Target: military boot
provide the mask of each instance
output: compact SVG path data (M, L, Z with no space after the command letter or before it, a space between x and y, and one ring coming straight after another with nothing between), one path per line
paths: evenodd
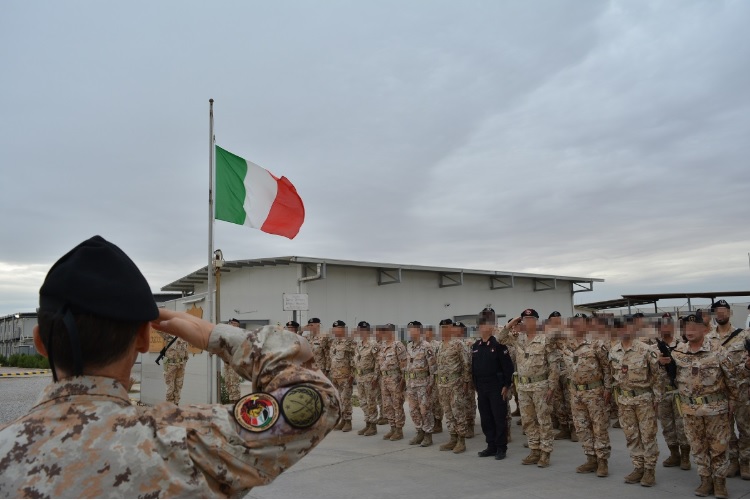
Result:
M713 479L714 493L715 498L725 499L729 497L726 485L726 478L721 478L717 477Z
M537 467L544 468L549 467L550 463L550 454L551 453L542 451L540 454L540 457L537 463Z
M403 430L402 427L396 427L395 430L394 434L390 437L390 441L396 441L400 440L404 438L403 434Z
M571 442L577 442L580 440L579 439L574 426L571 423L570 430L570 438Z
M540 450L536 449L537 450L531 450L529 455L522 460L521 464L524 465L528 465L537 464L539 461L541 457Z
M690 453L690 446L681 446L680 449L681 455L680 468L683 470L691 470Z
M730 459L729 463L729 467L727 470L726 478L730 478L734 477L739 474L740 471L739 462L737 458L733 459ZM714 486L716 487L715 483Z
M577 473L591 473L597 471L597 458L593 455L586 455L587 461L583 464L577 467L576 470Z
M432 433L424 433L424 438L421 442L420 446L423 447L427 447L432 445L433 443L432 437Z
M370 423L366 422L366 423L365 427L358 431L357 434L360 435L364 435L370 428Z
M444 432L443 431L442 420L436 418L434 422L433 430L433 434L440 433Z
M634 484L640 482L644 475L644 469L641 467L636 467L631 473L624 478L626 484Z
M680 447L677 445L669 445L668 447L670 451L670 455L667 459L663 461L662 465L665 467L675 467L681 465Z
M441 451L449 451L453 450L456 445L458 441L458 437L457 434L450 434L450 441L440 446L439 449Z
M344 432L348 432L352 431L352 427L351 420L346 420L345 419L344 424L341 429L343 433Z
M741 460L740 463L740 468L741 478L744 480L750 480L750 460Z
M456 454L462 453L466 451L465 440L464 436L459 436L458 439L457 443L453 449L453 453Z
M706 497L712 494L714 490L712 478L709 476L700 476L701 480L701 484L694 492L695 495L701 497Z
M655 473L654 469L645 469L643 476L640 482L642 486L646 487L650 487L655 485L656 481L655 480Z
M385 440L389 440L392 437L395 432L396 427L392 426L390 428L390 431L383 436L384 441Z
M608 475L608 459L598 459L596 473L597 477L607 477Z
M377 427L376 423L371 423L369 427L369 429L367 429L363 435L366 436L372 436L377 434Z
M418 445L422 442L425 437L425 433L422 429L418 430L417 435L409 441L410 446L411 445Z
M560 428L559 432L555 435L554 439L556 440L569 439L571 438L570 426L568 425L561 425Z
M379 416L377 421L377 425L385 425L389 424L389 422L387 418L383 416Z
M342 419L343 420L339 420L339 422L334 426L333 430L340 430L343 428L344 424L344 420Z

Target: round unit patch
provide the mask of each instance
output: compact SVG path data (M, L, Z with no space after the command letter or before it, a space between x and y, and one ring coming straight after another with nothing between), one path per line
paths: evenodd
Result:
M285 419L292 427L299 428L307 428L313 425L319 419L323 412L323 403L322 398L316 390L307 386L296 386L287 392L282 399L281 406L281 411Z
M266 430L275 424L279 417L279 406L277 401L272 395L265 393L252 393L241 398L236 404L234 410L234 416L240 426L249 431L254 432L261 432Z

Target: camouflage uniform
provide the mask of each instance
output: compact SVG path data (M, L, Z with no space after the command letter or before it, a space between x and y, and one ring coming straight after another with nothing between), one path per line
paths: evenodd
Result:
M677 368L676 382L679 394L681 411L683 415L685 431L691 447L691 452L697 467L698 474L702 477L725 478L729 463L726 453L731 434L728 416L729 406L728 396L737 398L737 387L733 379L733 368L727 352L721 348L719 343L706 338L697 353L690 353L689 343L680 343L671 354Z
M461 339L453 339L441 347L437 359L437 381L439 397L449 434L455 434L460 437L465 437L467 432L466 408L469 396L466 389L471 380L470 357Z
M318 368L328 377L330 377L330 361L329 356L331 339L323 332L319 332L312 336L312 340L310 343L314 357L315 362Z
M188 360L189 351L187 342L181 339L177 339L166 352L163 360L164 378L166 386L166 401L178 405L180 400L184 379L185 366ZM167 344L175 337L159 332L158 332Z
M733 337L729 340L731 333L737 329L730 326L729 334L720 339L721 346L726 352L735 375L734 379L741 385L738 394L738 399L732 399L731 403L734 411L730 416L730 429L731 436L728 445L728 457L730 461L739 461L747 471L750 460L750 404L747 380L743 375L746 351L744 345L744 340L750 336L750 330L746 329ZM735 432L735 424L739 432L739 439Z
M562 335L562 330L554 330L549 333L553 340L551 342L552 346L558 353L559 376L558 383L555 384L552 403L554 413L559 423L561 429L569 428L572 424L570 397L571 399L567 368L562 355L566 340Z
M383 414L388 420L391 427L403 428L405 421L405 415L403 407L404 401L404 394L402 386L404 379L404 373L406 369L407 357L406 349L400 341L396 340L391 343L387 343L380 352L379 367L381 374L381 380L382 408Z
M432 411L436 422L442 420L444 415L442 406L440 402L439 392L437 389L437 385L436 383L432 392ZM434 340L430 342L436 358L436 360L442 347L442 342L438 340Z
M117 498L184 498L243 497L255 486L267 484L314 448L331 429L339 417L339 404L335 389L317 370L312 369L295 334L268 326L253 332L246 332L227 325L216 325L210 336L207 350L230 363L260 391L271 394L279 403L288 391L302 385L313 388L321 397L322 413L319 419L306 428L294 428L282 416L269 428L261 432L248 432L236 422L232 405L194 405L178 407L170 403L161 403L152 407L131 405L126 388L114 379L95 376L72 377L49 385L29 414L0 428L0 496L18 497ZM85 462L80 452L90 456Z
M618 416L624 432L632 463L636 469L654 470L656 465L659 453L656 438L658 426L653 404L662 398L662 387L659 381L659 372L663 371L657 363L658 354L652 348L635 339L629 348L624 348L621 342L617 342L608 354L618 402Z
M407 376L406 393L408 398L411 418L417 431L421 430L428 434L432 434L434 423L434 416L432 410L435 374L437 370L435 353L431 345L424 341L416 343L410 342L407 347Z
M611 391L611 379L607 348L601 340L573 339L568 341L563 353L570 379L572 416L576 431L585 453L588 457L595 457L599 460L608 460L611 452L610 438L608 433L609 423L609 409L605 404L604 391Z
M551 453L553 448L554 434L552 427L551 414L552 410L546 399L548 391L554 388L559 380L559 353L555 350L547 337L543 334L537 334L530 341L526 334L522 333L515 337L506 326L498 333L498 341L502 344L512 347L516 352L516 380L523 428L528 440L529 450Z
M663 393L663 397L658 406L658 415L662 428L662 434L668 447L676 447L684 448L690 446L685 433L683 419L679 409L679 402L677 396L677 389L673 386L665 369L659 371L659 383L662 387ZM679 341L675 340L672 344L667 346L672 350L678 345Z
M467 395L466 415L467 429L469 433L469 436L474 436L473 432L475 425L477 410L477 406L476 389L470 373L469 389ZM465 346L468 352L470 352L473 345L476 340L469 337L463 340Z
M356 348L355 363L356 368L359 403L365 417L365 422L369 424L376 424L378 419L377 398L377 387L379 384L379 375L378 358L381 346L373 341L368 341L359 343Z
M330 345L329 363L330 379L339 392L341 403L341 417L343 422L351 421L352 415L352 403L353 381L355 370L355 344L352 338L346 337L341 338L333 338Z
M236 403L241 397L240 384L242 380L239 374L227 363L223 363L223 373L224 381L230 403Z

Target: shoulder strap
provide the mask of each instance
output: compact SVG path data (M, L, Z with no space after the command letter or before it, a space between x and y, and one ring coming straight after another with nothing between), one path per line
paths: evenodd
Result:
M742 330L741 328L737 328L736 330L732 332L728 338L723 341L721 345L723 346L725 345L741 332Z

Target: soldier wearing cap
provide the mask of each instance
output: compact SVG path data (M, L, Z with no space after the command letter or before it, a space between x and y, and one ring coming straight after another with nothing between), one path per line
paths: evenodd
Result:
M406 347L396 338L396 326L390 323L382 327L378 327L383 333L385 342L380 352L380 356L378 361L381 374L381 388L383 412L390 425L390 431L384 435L383 440L397 441L403 439L403 427L405 423L405 415L403 407L404 402L405 376L407 361Z
M678 408L677 389L673 384L665 370L659 370L659 381L664 395L658 406L658 417L661 424L663 437L670 451L670 456L661 463L665 467L679 467L683 470L691 470L690 455L690 446L684 431L683 419ZM660 338L666 345L670 352L676 348L679 342L675 337L675 325L670 313L664 313L658 325Z
M475 388L473 377L469 381L469 387L467 393L466 418L466 428L467 426L466 438L471 440L475 435L475 431L477 408L476 388ZM456 322L454 326L458 335L461 337L470 359L472 347L477 339L468 335L468 328L463 322Z
M185 367L188 360L189 350L188 344L183 340L157 331L164 341L166 346L169 346L164 355L164 379L166 387L166 401L178 405L181 397L181 391L183 386L184 380Z
M567 378L567 369L561 354L565 344L566 338L561 313L557 311L553 311L549 316L544 328L545 333L554 349L560 353L559 358L559 381L554 388L552 408L553 425L556 419L559 432L554 436L554 440L571 439L571 431L572 423L570 407L570 396Z
M660 357L659 362L665 366L673 364L676 370L676 381L685 431L691 446L691 451L702 484L695 490L695 495L704 497L714 493L717 498L727 498L726 477L729 466L726 450L731 436L728 414L730 409L730 400L737 399L739 390L731 361L727 353L717 341L712 341L706 337L708 330L700 314L691 314L685 317L687 342L679 344L672 352L672 357Z
M345 432L352 431L352 401L353 385L355 370L355 343L347 334L346 322L337 319L332 326L332 332L333 338L330 345L329 363L330 378L340 395L342 406L342 415L341 420L333 429Z
M544 333L537 328L538 313L533 309L527 309L522 312L521 316L513 319L503 329L499 338L507 340L508 344L516 350L517 372L516 381L521 409L521 416L523 428L528 440L529 455L522 460L523 465L536 464L540 467L549 467L554 438L551 419L551 403L555 385L559 380L559 354ZM524 332L517 337L506 334L520 323Z
M268 483L315 447L339 418L338 393L319 371L310 368L310 348L295 336L269 326L250 333L227 325L216 325L187 314L157 308L147 282L134 263L116 246L97 235L74 248L51 268L40 290L39 324L34 330L34 341L38 351L49 358L54 378L27 415L0 427L0 493L12 497L128 498L243 497L255 486ZM151 326L222 358L256 384L259 393L247 396L236 406L203 404L179 407L167 402L150 407L131 405L127 393L132 367L139 353L147 352ZM297 404L308 408L304 415L289 412Z
M326 376L330 378L329 360L330 346L330 339L326 333L321 330L321 321L318 317L309 318L306 328L306 332L309 332L309 339L314 357L315 362L318 367Z
M241 394L240 385L242 380L239 374L227 362L223 362L223 372L224 382L227 392L229 403L234 404L241 398ZM239 320L233 318L228 321L228 324L239 329L240 325Z
M621 320L617 319L614 324L617 341L609 352L610 373L614 381L615 393L618 400L618 416L623 429L634 470L624 479L627 484L639 483L647 488L655 485L655 468L659 453L656 436L658 430L656 408L663 395L663 389L659 379L661 370L657 361L657 352L650 346L639 340L632 330L628 329Z
M423 339L423 324L418 321L412 321L406 326L410 341L407 346L406 393L409 404L411 418L418 433L409 441L409 445L420 445L424 447L432 445L432 434L434 426L434 416L432 410L432 393L434 389L434 385L436 370L436 357L432 346Z
M443 415L443 410L439 398L439 392L436 385L434 390L432 392L432 410L434 418L433 434L442 433L443 431L442 423ZM424 329L424 339L426 343L432 346L436 359L443 344L440 339L435 338L434 326L426 326Z
M300 334L300 329L299 331L300 326L299 323L293 320L291 320L286 323L285 328L286 330L291 332L293 333Z
M377 406L377 388L379 384L379 375L378 360L380 345L371 338L371 325L365 321L360 321L357 326L357 333L360 340L356 346L355 359L359 405L363 411L365 419L365 427L359 431L357 435L371 436L377 434L378 411Z
M440 331L443 342L437 357L437 390L448 430L450 434L450 440L439 447L440 451L452 451L457 454L465 452L466 422L466 413L468 386L471 375L470 363L468 353L462 341L460 327L456 327L451 319L440 320Z

